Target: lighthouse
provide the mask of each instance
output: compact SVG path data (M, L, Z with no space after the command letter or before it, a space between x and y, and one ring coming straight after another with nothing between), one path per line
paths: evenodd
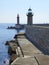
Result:
M30 7L28 10L27 19L27 23L28 25L32 25L33 23L33 16L32 9Z
M17 25L19 25L19 14L17 14Z

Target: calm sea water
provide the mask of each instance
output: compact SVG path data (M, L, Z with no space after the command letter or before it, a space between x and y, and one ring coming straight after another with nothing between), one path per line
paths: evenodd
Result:
M0 24L0 65L6 65L4 62L4 60L8 59L9 61L10 57L8 54L8 46L5 45L5 42L8 40L12 40L15 34L17 34L17 30L12 29L14 30L5 29L9 26L14 26L16 24L7 24L3 23L5 24ZM22 31L23 30L19 31L22 32Z

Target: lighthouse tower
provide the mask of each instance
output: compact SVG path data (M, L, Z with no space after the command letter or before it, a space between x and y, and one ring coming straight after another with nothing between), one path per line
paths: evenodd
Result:
M19 14L17 14L17 25L19 25Z
M27 23L28 25L32 25L33 23L33 18L32 9L30 7L28 10L27 19Z

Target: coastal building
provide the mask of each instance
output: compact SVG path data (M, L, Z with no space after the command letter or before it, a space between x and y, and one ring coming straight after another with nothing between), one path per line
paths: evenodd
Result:
M32 9L30 7L28 10L27 19L27 23L28 25L32 25L33 23L33 16Z

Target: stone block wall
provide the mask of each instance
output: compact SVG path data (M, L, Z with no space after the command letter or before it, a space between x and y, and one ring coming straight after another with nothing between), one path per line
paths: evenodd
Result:
M32 42L34 43L32 44L35 44L40 50L46 54L49 54L49 28L48 27L38 26L27 26L26 28L26 32L25 33L28 39Z

